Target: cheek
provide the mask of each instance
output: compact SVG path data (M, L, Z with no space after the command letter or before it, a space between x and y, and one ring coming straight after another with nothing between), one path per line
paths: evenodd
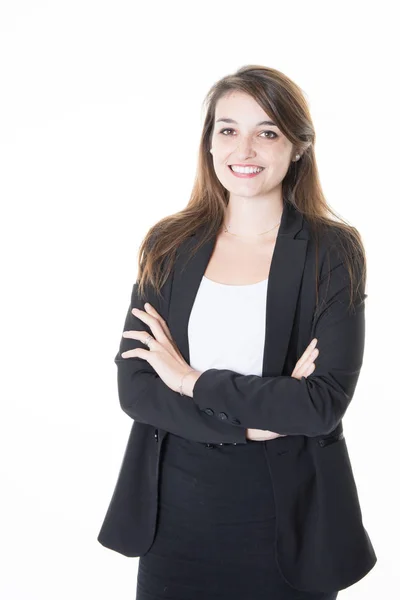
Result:
M231 141L229 144L229 140L225 139L225 137L222 141L221 138L214 138L212 142L212 147L214 148L214 152L221 153L225 153L223 152L229 151L229 148L233 148L233 145Z
M276 159L269 165L267 169L267 173L268 179L271 183L276 184L282 181L285 177L287 173L290 166L290 162L288 166L287 160L277 160Z
M289 167L291 163L290 162L290 155L286 148L276 148L271 152L269 152L265 155L268 162L273 168L275 172L280 173L285 173Z

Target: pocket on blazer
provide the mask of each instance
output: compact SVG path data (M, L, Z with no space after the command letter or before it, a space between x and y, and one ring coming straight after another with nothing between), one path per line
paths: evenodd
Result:
M321 438L321 437L317 439L317 444L321 447L325 447L340 441L340 440L344 439L344 434L345 433L341 432L336 434L331 435Z

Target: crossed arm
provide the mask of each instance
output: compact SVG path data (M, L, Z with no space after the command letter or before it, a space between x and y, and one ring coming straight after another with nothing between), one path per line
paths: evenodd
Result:
M219 443L223 442L236 443L247 443L246 428L232 425L211 416L198 407L188 395L181 396L179 392L173 390L165 384L153 367L145 360L139 357L125 358L121 356L124 352L138 348L143 348L143 343L135 339L122 337L119 350L114 360L118 369L117 375L119 400L122 410L136 421L149 424L182 437L198 442ZM138 286L136 282L132 288L131 300L126 316L123 331L131 330L151 332L148 326L138 317L132 315L132 308L138 308L144 311L144 303L138 295ZM152 298L155 308L159 309L156 300Z
M319 354L315 369L311 375L298 379L291 376L260 377L253 375L243 375L227 369L209 369L203 372L193 386L193 400L200 409L211 407L216 413L223 412L229 417L237 419L243 427L266 429L285 435L297 435L314 436L327 434L336 427L344 415L354 394L363 361L365 338L365 289L360 289L354 309L348 308L350 295L350 278L343 262L336 260L330 270L320 281L319 293L325 300L322 308L314 321L310 339L317 338Z
M285 435L298 435L315 436L328 433L335 428L345 413L354 393L361 369L364 350L365 324L365 295L363 289L353 312L348 308L350 283L344 262L336 262L320 282L320 293L325 299L324 307L315 319L310 339L318 338L319 357L315 371L310 376L297 379L291 376L260 377L253 375L243 375L227 369L208 369L195 378L192 390L193 398L181 395L166 385L147 361L139 358L122 359L121 353L128 349L143 347L140 341L122 338L119 351L115 359L118 369L118 387L120 403L123 410L133 418L195 441L208 442L237 442L246 443L246 428L255 428L273 431ZM143 322L130 312L133 307L144 308L138 297L136 283L132 291L131 301L125 321L124 330L148 330Z

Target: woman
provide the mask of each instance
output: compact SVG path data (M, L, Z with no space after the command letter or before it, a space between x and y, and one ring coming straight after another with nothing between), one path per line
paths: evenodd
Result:
M367 574L378 560L363 523L341 420L354 394L364 355L365 252L357 229L331 218L320 187L314 151L315 135L309 111L301 90L278 70L250 65L216 83L209 93L194 190L187 208L152 226L141 247L138 280L134 285L116 362L121 407L134 421L117 484L98 538L103 545L127 556L140 556L136 599L329 600Z

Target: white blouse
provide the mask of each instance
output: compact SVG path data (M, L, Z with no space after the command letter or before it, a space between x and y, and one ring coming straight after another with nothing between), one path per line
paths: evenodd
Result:
M229 369L244 375L253 374L262 376L263 353L265 338L266 314L266 303L268 278L254 284L240 285L233 285L214 282L203 275L190 315L188 325L188 331L190 366L195 369L202 371L210 368Z

